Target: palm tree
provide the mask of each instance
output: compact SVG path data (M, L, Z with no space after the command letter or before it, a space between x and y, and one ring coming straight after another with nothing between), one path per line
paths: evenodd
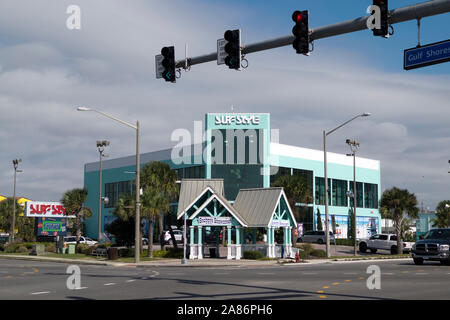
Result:
M177 173L173 170L170 167L167 163L155 161L147 164L141 169L141 185L143 189L149 188L154 193L147 193L154 200L149 202L155 206L148 212L155 212L159 222L159 235L161 246L161 250L164 250L163 216L165 212L170 211L170 203L175 199L178 194L179 189L176 183L177 179ZM172 241L176 249L177 246L176 241L172 231L171 233ZM169 225L169 231L171 231L171 227Z
M292 209L294 208L296 203L312 203L313 201L312 193L308 186L306 182L302 177L295 175L283 175L276 180L273 185L275 187L283 187L287 197L289 203Z
M295 203L306 203L308 204L313 202L312 192L309 188L307 183L305 179L299 176L286 174L287 175L280 176L273 184L274 187L283 187L285 193L288 200L290 206L293 211L295 210ZM295 228L292 228L292 239L296 239L295 236Z
M446 201L441 201L436 208L436 218L431 220L432 224L433 222L433 227L441 228L445 228L450 226L450 200L444 200Z
M12 226L13 213L14 199L13 197L8 197L8 198L0 202L0 229L5 230L9 230L10 235L10 239L12 239L11 235L14 230L11 230ZM15 206L16 206L15 210L16 216L16 228L20 230L20 222L18 218L18 217L22 212L23 214L23 207L21 206L16 202Z
M400 254L402 253L402 223L406 216L413 218L417 218L418 216L417 200L414 194L410 193L407 189L400 189L396 187L392 188L384 191L380 201L380 210L383 218L393 219L396 231L397 239L397 253Z
M152 259L153 249L153 226L155 218L159 215L159 208L163 206L161 204L165 201L158 192L148 187L144 187L142 196L141 197L141 209L143 214L148 220L148 252L148 257Z
M92 216L92 212L90 208L83 206L86 200L88 192L86 188L81 189L79 188L75 188L65 192L60 202L62 203L66 210L66 214L75 215L76 241L76 248L78 247L81 234L81 230L82 226L84 220Z

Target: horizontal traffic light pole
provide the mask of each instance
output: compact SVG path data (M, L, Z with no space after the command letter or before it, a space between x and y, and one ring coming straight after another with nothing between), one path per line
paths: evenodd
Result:
M435 0L391 10L389 14L389 24L395 24L411 20L415 20L444 13L450 12L450 0ZM368 16L366 16L339 23L317 28L311 30L310 41L339 35L368 29L366 24ZM295 37L292 35L282 37L243 46L242 53L246 54L260 51L272 49L284 46L291 45ZM209 62L217 60L217 51L209 54L190 58L188 58L188 66ZM176 67L181 68L185 67L186 60L176 61Z

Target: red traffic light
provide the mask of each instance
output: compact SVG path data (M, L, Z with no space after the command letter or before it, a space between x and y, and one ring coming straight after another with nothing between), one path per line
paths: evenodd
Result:
M297 23L301 21L302 21L303 17L302 13L299 11L295 11L292 16L292 20Z

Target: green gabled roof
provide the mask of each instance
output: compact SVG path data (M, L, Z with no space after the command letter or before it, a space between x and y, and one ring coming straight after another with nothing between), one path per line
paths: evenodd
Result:
M281 198L284 197L290 215L294 222L296 221L285 195L283 188L279 187L274 188L266 188L244 189L240 190L233 205L234 207L248 224L249 227L267 227L269 224Z
M183 212L189 209L202 195L205 191L209 188L215 193L223 196L224 188L224 183L223 179L183 179L181 182L180 194L179 198L177 214L177 218L181 217Z

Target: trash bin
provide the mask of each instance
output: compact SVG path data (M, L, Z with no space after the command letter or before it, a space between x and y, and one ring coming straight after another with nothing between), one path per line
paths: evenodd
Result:
M216 258L216 248L209 248L210 258Z
M75 245L73 244L69 244L68 246L67 253L70 254L75 254Z
M109 260L117 260L118 258L118 248L112 247L111 247L107 249L108 259Z

